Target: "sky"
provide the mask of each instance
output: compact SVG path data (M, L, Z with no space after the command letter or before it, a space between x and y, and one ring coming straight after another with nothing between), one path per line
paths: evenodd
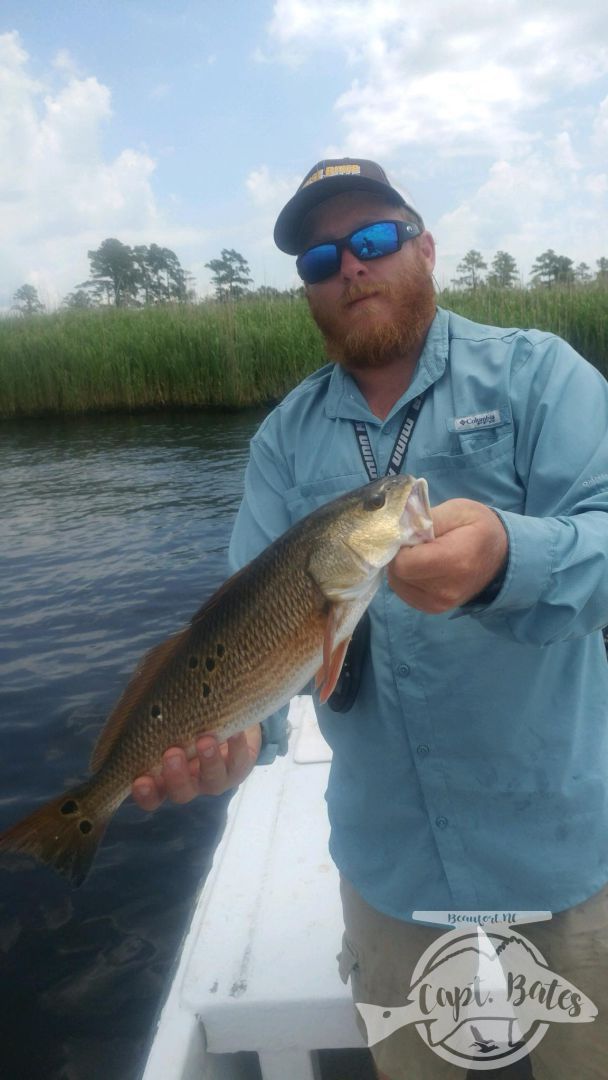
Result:
M535 258L548 247L596 270L595 260L608 254L608 4L601 0L427 0L197 0L0 0L0 311L8 311L16 288L31 283L50 309L89 275L88 251L110 236L132 245L156 243L171 248L194 277L199 296L210 293L210 274L204 264L232 247L248 260L254 284L288 288L299 283L292 258L276 250L271 235L277 214L315 162L331 156L362 156L381 162L395 186L417 207L437 241L437 284L447 287L466 251L478 249L489 264L499 249L512 254L525 281Z

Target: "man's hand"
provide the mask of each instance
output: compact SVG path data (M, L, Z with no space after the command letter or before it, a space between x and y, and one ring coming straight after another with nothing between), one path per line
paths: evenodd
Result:
M261 729L259 723L219 744L213 736L203 735L196 742L197 756L188 762L183 750L177 747L169 748L163 756L161 776L145 775L137 778L132 784L132 795L139 808L152 812L167 798L176 803L187 803L200 794L218 795L240 784L254 767L261 748Z
M484 589L501 569L508 555L508 540L504 527L497 514L481 503L465 499L452 499L431 509L436 540L410 548L402 547L388 567L388 583L400 598L416 609L433 614L445 612L469 601Z

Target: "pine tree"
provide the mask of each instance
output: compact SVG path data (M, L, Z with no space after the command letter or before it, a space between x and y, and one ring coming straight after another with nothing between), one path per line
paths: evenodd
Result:
M480 252L471 249L457 267L457 271L460 276L451 280L458 287L475 290L483 282L482 271L486 270L487 266Z

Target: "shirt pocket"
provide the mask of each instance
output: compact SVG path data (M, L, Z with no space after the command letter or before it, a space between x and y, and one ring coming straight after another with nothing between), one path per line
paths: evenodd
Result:
M285 492L284 497L292 525L319 507L361 486L362 486L361 472L354 472L338 476L302 482Z
M513 428L491 431L473 432L454 437L455 446L448 451L435 454L418 456L416 462L416 475L427 479L432 503L452 498L468 498L505 509L523 512L525 493L515 467L515 445Z

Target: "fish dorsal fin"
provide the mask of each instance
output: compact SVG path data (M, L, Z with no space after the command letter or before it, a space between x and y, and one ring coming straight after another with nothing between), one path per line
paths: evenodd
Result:
M90 760L90 768L93 773L97 772L105 762L118 739L131 713L149 691L151 685L160 671L173 657L190 632L189 626L151 649L143 658L112 711L97 741Z

